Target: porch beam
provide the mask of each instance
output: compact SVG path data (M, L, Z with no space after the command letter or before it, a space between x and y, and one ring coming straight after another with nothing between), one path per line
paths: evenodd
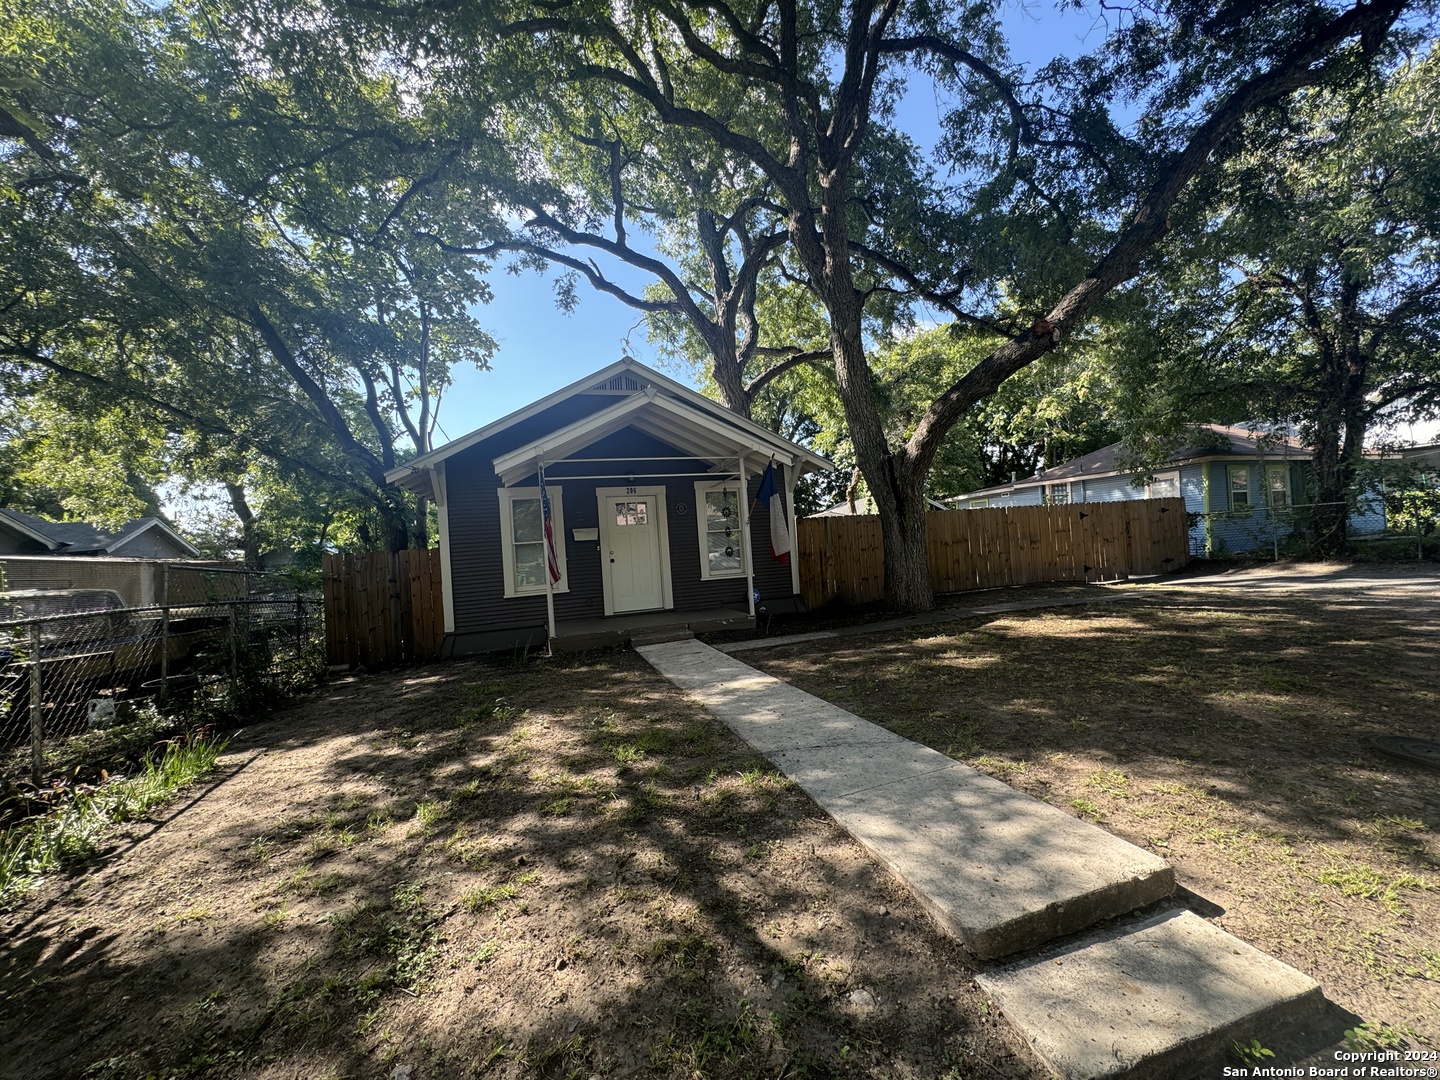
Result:
M547 476L553 480L607 480L623 482L629 479L639 480L692 477L698 479L723 479L737 476L734 472L725 473L699 472L675 472L663 473L617 472L589 475L565 474L555 473L547 470Z

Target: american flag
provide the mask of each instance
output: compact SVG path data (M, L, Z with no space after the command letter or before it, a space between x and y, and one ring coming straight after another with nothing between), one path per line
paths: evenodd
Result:
M543 525L545 539L547 566L550 577L552 583L558 583L561 578L561 573L556 552L553 527L551 506L542 472L540 476L540 493L542 505Z

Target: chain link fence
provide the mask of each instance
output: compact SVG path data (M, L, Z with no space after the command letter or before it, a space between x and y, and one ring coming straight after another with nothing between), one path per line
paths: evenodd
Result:
M1222 556L1236 554L1268 555L1277 559L1284 555L1304 554L1311 546L1311 523L1317 511L1328 508L1344 508L1348 511L1350 542L1401 537L1407 535L1388 526L1383 506L1378 498L1366 497L1353 502L1316 502L1274 507L1264 505L1204 513L1187 513L1191 556ZM1415 534L1411 532L1411 543L1415 543Z
M277 697L314 679L323 665L323 616L318 599L285 577L211 566L156 564L148 587L154 603L133 604L120 588L97 587L93 574L84 587L57 587L54 582L0 592L0 780L7 788L27 781L37 789L73 761L110 755L131 736L143 742L168 728L224 718Z

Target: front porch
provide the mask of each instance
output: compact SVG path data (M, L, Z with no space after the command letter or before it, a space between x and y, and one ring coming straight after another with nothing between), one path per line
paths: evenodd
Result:
M736 608L716 607L707 609L651 611L603 617L557 621L553 647L556 652L575 652L593 648L631 643L635 639L640 639L642 643L677 639L696 634L724 630L753 629L756 621L747 611Z

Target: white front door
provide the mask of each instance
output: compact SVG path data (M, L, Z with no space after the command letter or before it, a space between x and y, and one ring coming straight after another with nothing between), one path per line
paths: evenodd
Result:
M667 543L665 533L664 488L617 488L597 490L601 528L601 551L606 614L669 608Z

